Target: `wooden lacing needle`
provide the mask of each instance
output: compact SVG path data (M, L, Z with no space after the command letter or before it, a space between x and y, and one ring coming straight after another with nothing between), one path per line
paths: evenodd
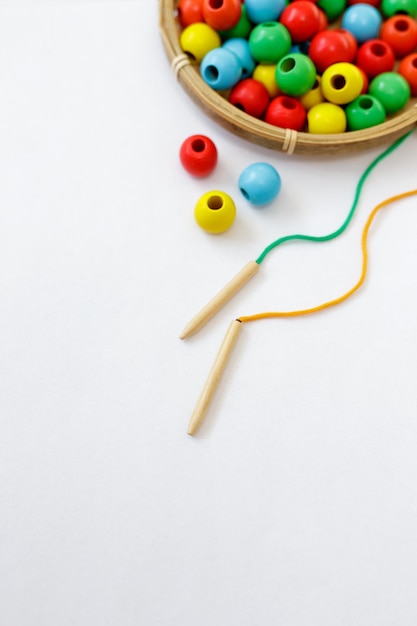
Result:
M213 364L189 422L188 431L188 435L194 435L203 421L207 409L215 391L237 339L241 329L242 323L238 320L233 320L230 324Z
M226 284L224 288L220 290L216 296L210 300L206 306L196 315L192 319L186 326L182 332L179 338L184 339L198 331L203 326L248 282L250 278L256 274L260 266L256 261L249 261L236 276Z

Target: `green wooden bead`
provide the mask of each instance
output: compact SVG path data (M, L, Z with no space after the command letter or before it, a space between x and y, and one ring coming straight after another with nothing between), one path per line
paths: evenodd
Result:
M252 56L258 63L276 63L289 52L292 43L290 33L284 25L277 22L263 22L254 27L249 37L249 45Z
M417 0L382 0L381 7L381 11L386 17L390 17L396 14L406 14L412 17L417 17Z
M327 17L330 22L334 20L342 14L345 9L347 4L347 0L319 0L317 6L323 10Z
M347 121L347 126L349 131L361 130L367 128L383 123L386 117L385 110L383 106L376 97L367 94L365 94L358 97L346 106L345 110Z
M313 63L309 57L301 53L293 53L283 57L278 63L276 69L276 82L281 92L291 96L298 97L304 94L311 90L316 80L316 69Z
M368 90L369 94L377 98L383 106L387 114L395 113L401 110L407 103L411 96L411 92L409 84L403 76L395 72L385 72L375 77L371 82Z

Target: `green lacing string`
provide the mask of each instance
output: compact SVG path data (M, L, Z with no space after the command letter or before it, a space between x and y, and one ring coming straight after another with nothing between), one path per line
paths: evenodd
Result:
M397 140L376 158L367 168L362 175L357 185L353 203L346 219L338 229L328 235L322 236L314 236L299 234L288 235L279 238L267 246L261 254L256 260L259 265L271 251L280 245L288 241L295 240L304 240L316 242L324 242L335 238L344 232L352 219L357 206L363 185L368 176L378 163L401 145L402 143L413 131L412 131Z

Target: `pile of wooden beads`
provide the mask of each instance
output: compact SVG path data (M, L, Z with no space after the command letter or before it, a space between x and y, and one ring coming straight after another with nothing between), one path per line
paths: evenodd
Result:
M202 79L235 106L249 115L281 128L318 134L340 133L368 128L382 123L389 117L404 109L411 97L417 97L417 0L273 0L179 0L177 7L178 20L181 27L180 47L199 64Z

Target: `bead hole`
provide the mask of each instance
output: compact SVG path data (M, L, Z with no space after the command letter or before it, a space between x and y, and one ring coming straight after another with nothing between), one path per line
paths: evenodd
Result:
M344 88L346 84L346 80L344 76L342 75L334 75L331 79L331 85L334 89L339 90L343 89Z
M373 104L372 100L370 98L364 97L359 100L359 107L364 110L369 110L372 108Z
M214 82L218 80L219 76L219 72L217 67L213 65L209 65L205 68L204 73L205 77L208 82Z
M375 43L371 45L371 50L374 55L378 57L383 57L386 53L386 48L383 44L379 43Z
M201 139L197 139L192 142L192 148L194 152L200 153L204 151L205 147L205 142Z
M221 197L219 196L211 196L208 200L207 204L208 204L209 209L213 210L217 210L221 209L223 205L223 201Z
M281 101L282 102L282 106L286 109L291 110L295 109L296 107L295 101L287 97L283 97Z
M242 194L246 200L250 201L250 197L248 193L245 189L241 187L240 190Z
M292 57L286 58L288 59L283 60L280 67L283 72L289 72L294 69L295 65L296 65L295 61Z
M214 10L218 10L218 9L222 8L223 4L223 0L210 0L209 3L210 8Z
M417 69L417 57L413 59L411 63L412 66Z
M404 19L399 18L401 19L396 20L394 24L395 29L400 32L404 32L408 31L409 27L409 23Z

